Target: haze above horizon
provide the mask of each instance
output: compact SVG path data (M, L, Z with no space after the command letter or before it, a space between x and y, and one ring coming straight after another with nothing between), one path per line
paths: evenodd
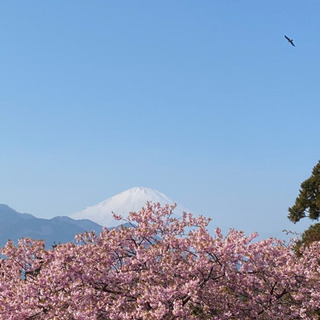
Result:
M142 186L156 189L194 212L210 216L215 226L230 227L272 235L277 227L303 231L310 221L291 224L286 217L288 207L294 203L301 182L310 176L312 168L319 159L319 75L320 35L320 1L204 1L200 2L185 0L153 2L147 1L27 1L18 0L0 2L0 40L3 48L0 52L0 148L0 201L21 212L29 212L39 217L69 215L135 186ZM295 47L290 45L283 35L293 39Z

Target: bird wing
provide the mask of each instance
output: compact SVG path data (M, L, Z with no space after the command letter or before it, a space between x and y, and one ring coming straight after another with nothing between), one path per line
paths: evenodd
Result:
M293 44L293 39L291 39L285 35L284 36L292 46L295 46L294 42Z

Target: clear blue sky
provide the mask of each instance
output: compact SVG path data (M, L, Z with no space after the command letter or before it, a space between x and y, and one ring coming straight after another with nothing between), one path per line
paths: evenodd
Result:
M293 204L301 182L310 176L312 168L320 158L319 142L320 94L319 85L320 63L320 0L296 1L216 0L163 0L159 1L63 0L48 1L0 0L0 203L5 203L21 212L29 212L39 217L68 215L132 187L139 186L154 188L193 211L213 218L212 226L233 227L251 232L257 230L263 235L273 235L284 228L303 230L309 222L295 225L286 220L287 208ZM284 37L284 33L295 40L296 47L292 47Z

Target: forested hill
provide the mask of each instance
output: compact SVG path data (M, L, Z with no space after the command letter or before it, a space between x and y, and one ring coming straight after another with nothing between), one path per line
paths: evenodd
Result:
M10 238L16 244L19 238L30 237L34 239L41 239L45 240L46 245L48 248L55 243L64 243L69 241L73 241L76 234L86 231L90 231L95 230L98 234L103 228L98 224L86 219L80 220L75 220L68 217L61 216L50 219L42 219L26 213L20 213L9 207L8 205L0 204L0 246L3 247Z

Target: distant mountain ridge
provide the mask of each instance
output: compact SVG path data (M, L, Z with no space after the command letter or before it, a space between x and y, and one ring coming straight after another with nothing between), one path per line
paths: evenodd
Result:
M126 218L130 212L135 212L140 211L142 207L145 207L148 201L154 203L160 202L162 205L169 204L171 205L175 203L165 195L155 190L143 187L136 187L125 191L95 205L73 214L69 217L65 216L59 216L49 219L38 218L28 213L20 213L5 204L0 204L0 247L3 247L10 238L16 244L18 240L24 237L29 237L36 240L41 239L45 241L47 248L56 243L62 243L74 241L76 234L94 230L98 235L104 226L108 228L114 228L124 223L114 219L112 212L119 214ZM175 215L181 215L184 210L179 204L175 210Z
M162 205L169 204L171 205L175 203L164 194L154 189L143 187L135 187L118 194L103 201L93 206L89 206L83 210L70 215L71 218L76 219L88 219L108 228L118 226L121 222L114 220L112 212L119 214L126 218L130 212L136 212L146 205L147 201L154 203L160 202ZM174 212L179 215L185 210L179 204Z
M48 248L55 243L63 243L73 241L76 234L86 231L95 231L100 234L102 226L87 219L79 220L74 220L69 217L61 216L48 219L37 218L31 214L25 213L20 213L5 204L0 204L0 247L3 247L9 239L13 241L16 244L19 238L28 237L38 240L43 238Z

